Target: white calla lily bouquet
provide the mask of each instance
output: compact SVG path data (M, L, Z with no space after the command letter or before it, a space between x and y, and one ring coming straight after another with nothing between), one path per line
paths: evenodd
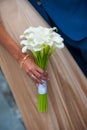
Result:
M30 27L24 31L23 35L22 35L19 37L23 40L21 40L20 45L22 45L22 52L24 53L28 51L29 50L31 51L34 57L34 59L37 65L42 68L42 69L46 71L47 69L47 64L50 57L57 47L58 48L60 49L64 47L64 42L63 44L64 39L57 33L54 31L56 31L56 27L50 28L40 26L38 27ZM47 111L48 107L47 96L47 83L46 81L42 81L45 83L43 85L41 84L38 85L38 108L39 112L43 112Z

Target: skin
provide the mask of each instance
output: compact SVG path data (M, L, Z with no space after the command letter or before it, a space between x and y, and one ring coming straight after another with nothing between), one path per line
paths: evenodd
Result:
M0 45L2 46L13 56L16 61L17 59L18 64L19 62L19 65L22 60L26 55L26 52L24 55L21 51L21 49L9 35L6 31L1 22L0 25ZM24 62L22 66L23 70L37 83L42 83L40 84L44 83L40 80L48 80L48 73L46 72L37 65L35 64L34 60L30 57L28 57Z

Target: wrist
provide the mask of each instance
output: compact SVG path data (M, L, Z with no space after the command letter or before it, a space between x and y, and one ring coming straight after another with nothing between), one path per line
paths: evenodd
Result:
M21 69L23 65L27 59L30 55L28 54L26 54L20 62L20 67Z
M18 51L18 53L16 59L18 61L19 65L22 60L26 55L27 54L20 52L22 51Z

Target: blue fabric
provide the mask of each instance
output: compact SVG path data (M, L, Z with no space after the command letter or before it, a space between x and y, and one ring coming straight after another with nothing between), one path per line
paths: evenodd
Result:
M42 5L40 6L37 5L37 0L29 0L38 11L51 26L57 26L59 30L60 35L61 34L65 41L65 43L67 47L70 51L73 56L84 73L87 77L87 0L40 0L42 3Z
M77 41L82 39L86 37L87 37L87 0L41 0L43 4L43 6L49 15L55 23L60 28L63 33L64 33L69 37L74 40L78 40Z
M51 23L49 19L49 17L43 7L42 4L39 6L38 7L37 0L29 0L35 8L37 11L38 9L38 11L47 22L51 25Z

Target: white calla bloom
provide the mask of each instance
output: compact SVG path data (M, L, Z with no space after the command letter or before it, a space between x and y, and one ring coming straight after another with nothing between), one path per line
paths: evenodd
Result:
M56 44L56 47L60 49L64 48L64 44L63 43L61 44Z
M38 27L31 27L27 29L24 31L23 35L20 36L21 39L25 38L24 39L26 40L22 40L20 43L20 45L24 45L23 48L23 52L27 51L28 49L32 51L32 50L37 51L39 51L43 49L45 47L42 45L49 45L51 48L55 43L55 46L59 48L63 48L64 46L64 42L63 44L64 39L57 33L53 31L57 29L55 27L53 28L48 28L40 26Z
M28 41L26 40L22 40L20 43L20 45L24 45L27 46L28 45Z
M28 48L29 47L25 46L23 47L22 48L22 52L25 53L26 53Z

